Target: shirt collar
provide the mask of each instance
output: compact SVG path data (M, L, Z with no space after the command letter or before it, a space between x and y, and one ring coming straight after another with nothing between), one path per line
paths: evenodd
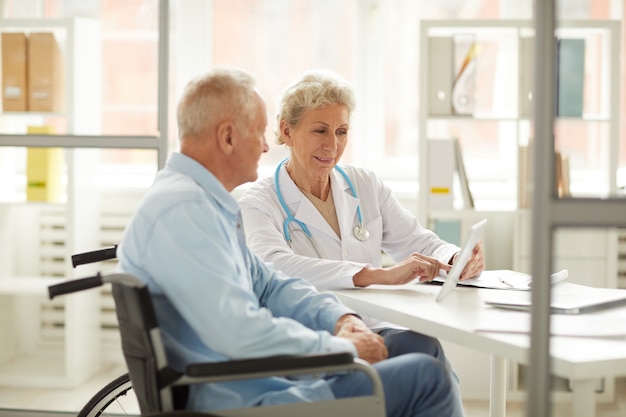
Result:
M214 198L217 203L234 215L240 211L238 203L226 189L211 172L198 162L186 155L174 151L169 157L165 168L179 172L190 177L212 197Z

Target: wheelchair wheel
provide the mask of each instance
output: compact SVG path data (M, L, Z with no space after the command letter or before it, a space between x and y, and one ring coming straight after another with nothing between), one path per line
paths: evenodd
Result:
M136 399L128 373L118 377L109 383L94 395L77 415L77 417L93 417L115 415L138 415L139 413Z

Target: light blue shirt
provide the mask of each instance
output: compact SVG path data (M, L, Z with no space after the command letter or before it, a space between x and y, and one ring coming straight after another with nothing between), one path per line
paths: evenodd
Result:
M158 173L154 183L128 225L117 252L120 270L135 275L147 284L152 296L169 360L176 369L183 370L187 364L195 362L212 362L286 354L297 354L348 351L356 356L356 349L350 341L332 335L336 321L344 314L353 313L330 294L317 292L306 280L289 277L272 269L246 247L239 206L218 180L200 164L185 155L174 153L170 157L165 168ZM191 389L189 407L196 410L208 410L334 398L325 380L290 380L282 378L267 378L262 380L198 385Z

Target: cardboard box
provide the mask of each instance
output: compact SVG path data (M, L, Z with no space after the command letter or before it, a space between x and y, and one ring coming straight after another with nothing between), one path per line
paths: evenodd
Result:
M64 161L62 148L27 148L27 163L26 167L27 185L26 189L27 201L56 202L60 202L63 194L62 183L62 174ZM28 134L50 134L54 133L53 128L49 126L28 126Z
M8 33L2 33L1 49L2 47L2 107L3 111L27 111L27 39L24 33Z
M62 57L58 43L53 33L31 33L28 39L28 106L28 110L32 111L49 112L59 112L64 111L64 74Z

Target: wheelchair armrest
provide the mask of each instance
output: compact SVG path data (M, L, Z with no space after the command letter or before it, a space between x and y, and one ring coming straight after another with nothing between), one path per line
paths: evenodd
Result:
M381 379L373 366L358 358L353 358L352 354L348 352L302 355L288 355L214 363L199 363L187 365L185 374L172 383L173 386L181 386L200 383L213 383L278 376L289 376L358 371L366 374L372 384L373 395L384 398L384 390Z
M348 365L353 363L354 359L351 353L347 352L341 352L337 353L304 355L284 355L261 358L238 360L223 362L189 364L186 369L186 375L191 377L220 376L244 374L273 372L278 375L282 372L287 371L298 370L304 372L325 371L318 368L342 366Z

